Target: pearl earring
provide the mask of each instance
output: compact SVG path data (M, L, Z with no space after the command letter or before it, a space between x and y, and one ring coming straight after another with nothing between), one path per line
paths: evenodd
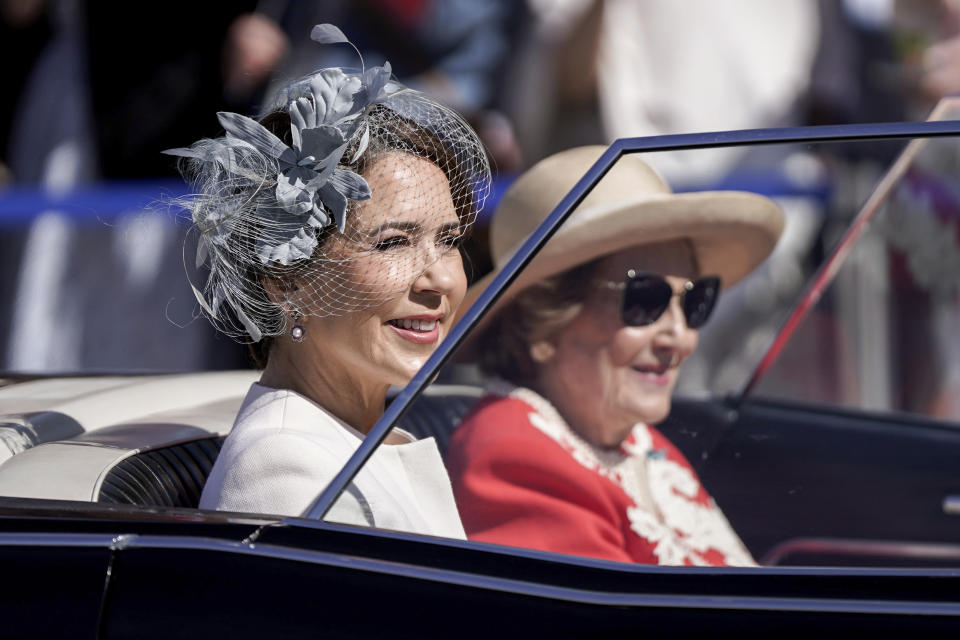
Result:
M306 329L300 322L302 316L299 312L295 311L291 313L291 320L293 324L290 330L290 335L292 340L297 343L301 343L305 339Z
M549 361L555 354L555 349L552 344L545 341L539 341L532 345L529 350L530 356L535 363L539 364L543 364Z

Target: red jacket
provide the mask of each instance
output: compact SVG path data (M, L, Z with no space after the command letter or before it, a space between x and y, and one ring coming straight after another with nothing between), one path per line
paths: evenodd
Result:
M604 559L648 564L753 566L753 560L682 454L656 429L639 423L617 451L597 449L578 437L547 401L530 390L517 388L483 398L455 432L446 458L464 527L469 539Z

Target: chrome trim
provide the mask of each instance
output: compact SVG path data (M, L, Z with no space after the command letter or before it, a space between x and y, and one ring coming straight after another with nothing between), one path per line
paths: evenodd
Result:
M12 415L7 415L0 417L0 442L6 444L11 457L39 444L71 438L82 434L86 431L81 424L69 415L56 411L36 411Z
M59 546L82 547L103 547L108 549L112 548L116 541L121 538L123 534L86 534L64 533L0 533L0 546Z
M942 509L945 515L960 515L960 495L947 495L942 502Z
M900 541L881 541L834 538L795 538L776 545L762 558L761 563L770 566L775 566L791 555L802 553L811 553L831 555L866 556L887 556L895 558L903 558L960 561L960 544L948 544Z

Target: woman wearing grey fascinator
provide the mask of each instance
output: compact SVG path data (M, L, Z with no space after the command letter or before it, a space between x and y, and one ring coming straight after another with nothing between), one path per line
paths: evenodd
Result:
M183 171L196 188L188 203L198 240L197 263L208 268L206 283L193 287L202 310L219 330L237 339L257 344L268 358L261 379L251 387L202 493L201 508L300 516L341 467L383 411L389 385L405 385L447 333L467 288L459 246L489 188L490 168L478 136L452 111L392 79L389 64L356 72L325 68L285 87L259 121L234 113L217 114L226 135L167 152L184 158ZM419 441L395 430L327 515L330 520L436 535L464 537L448 479L433 439ZM318 24L310 36L321 44L350 43L338 28Z

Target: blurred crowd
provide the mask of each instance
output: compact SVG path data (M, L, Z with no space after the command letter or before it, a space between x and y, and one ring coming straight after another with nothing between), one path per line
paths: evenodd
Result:
M0 43L7 72L7 98L0 106L0 146L3 184L57 184L74 181L172 175L174 166L159 150L216 133L211 114L220 109L256 115L271 89L322 65L360 63L350 47L318 47L307 38L311 25L327 21L342 26L371 66L389 60L398 79L438 97L465 114L482 135L500 171L514 174L552 152L578 144L605 142L621 137L772 126L921 119L937 97L960 90L960 4L952 0L781 0L670 1L666 0L348 0L198 3L173 1L146 8L125 3L72 0L1 0ZM694 167L707 179L730 170L737 160L727 159L728 166Z
M960 91L960 0L373 0L273 0L202 3L173 0L149 4L72 0L0 0L0 47L7 77L6 99L0 102L0 190L35 187L59 191L94 182L175 177L175 162L159 151L220 133L213 114L222 109L256 116L273 88L325 64L359 66L355 52L345 45L320 47L307 38L313 24L328 22L342 27L370 66L388 60L400 80L439 98L464 114L487 145L500 186L544 156L574 145L605 143L621 137L782 126L924 119L937 98ZM138 357L144 368L178 369L243 365L243 355L189 320L190 296L181 310L169 304L183 269L177 232L144 220L118 221L104 239L75 220L44 209L24 228L1 223L0 253L5 275L0 281L0 357L6 369L39 370L110 368L132 348L118 340L113 319L123 315L132 345L146 330L158 338ZM677 188L709 188L750 167L779 167L788 173L801 163L792 152L777 156L732 148L705 155L663 154L648 159ZM767 280L778 283L783 299L793 298L824 234L823 214L787 206L791 226ZM119 293L143 291L149 282L167 328L187 323L174 349L156 326L157 308L137 309ZM726 356L706 349L693 388L723 376L714 365ZM478 276L489 267L481 224L469 258ZM99 296L70 303L72 287L96 289ZM756 308L758 319L783 300L769 302ZM135 248L144 236L154 239L154 250ZM60 255L58 260L31 260L31 254ZM107 278L122 279L120 284L97 288ZM92 312L99 322L79 319Z

